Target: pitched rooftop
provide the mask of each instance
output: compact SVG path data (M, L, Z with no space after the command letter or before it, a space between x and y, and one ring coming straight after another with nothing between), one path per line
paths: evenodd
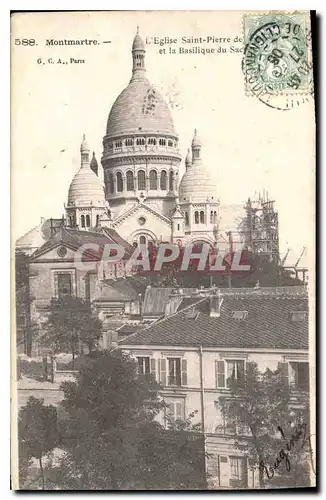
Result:
M221 301L220 314L210 315L210 297L200 297L193 303L184 308L178 308L177 312L151 325L147 328L135 334L120 342L119 345L142 346L162 346L195 347L201 345L205 347L228 348L236 348L301 349L308 349L308 314L303 321L294 322L292 319L293 311L308 311L308 298L302 286L301 291L297 290L287 293L286 290L270 289L270 294L263 288L261 293L253 290L240 293L240 289L232 294L230 290L221 292ZM242 318L234 317L234 311L246 311ZM189 314L190 310L195 314Z

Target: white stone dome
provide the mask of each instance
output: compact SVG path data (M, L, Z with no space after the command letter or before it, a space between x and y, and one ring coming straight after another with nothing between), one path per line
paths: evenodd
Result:
M158 134L176 136L172 118L168 105L156 89L145 78L132 80L127 87L123 90L114 103L112 107L108 118L106 134L110 137L117 137L130 134Z
M70 185L68 193L68 206L75 206L79 204L91 204L97 206L105 206L105 196L103 187L97 175L91 170L89 166L82 166L75 175Z
M193 202L201 203L207 201L207 199L217 201L217 196L216 185L209 172L204 166L203 164L195 164L187 169L181 180L179 187L179 196L180 204L190 200Z

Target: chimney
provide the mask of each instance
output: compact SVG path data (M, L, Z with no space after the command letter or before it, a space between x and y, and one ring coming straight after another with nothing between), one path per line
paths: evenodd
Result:
M224 299L222 297L221 299L221 294L219 289L216 294L210 296L210 317L220 317L220 313L222 304Z

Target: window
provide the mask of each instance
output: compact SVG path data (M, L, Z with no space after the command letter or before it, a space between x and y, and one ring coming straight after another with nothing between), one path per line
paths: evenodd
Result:
M156 139L154 138L149 138L148 140L148 144L151 145L156 145Z
M58 273L57 276L57 281L58 297L67 296L73 295L72 294L72 277L70 273Z
M217 388L227 388L227 382L231 380L236 380L243 381L245 377L245 360L228 360L226 361L222 360L220 361L216 361L216 382Z
M217 213L218 212L214 211L214 217L213 215L214 223L215 225L217 222Z
M167 173L164 169L161 173L160 184L160 189L163 190L167 190Z
M295 322L301 322L306 320L307 316L307 311L293 311L292 314L292 321Z
M292 389L305 391L309 390L309 362L300 362L292 361L290 362L285 362L279 363L279 368L283 381L286 386L290 386Z
M129 139L126 139L125 142L125 146L131 146L133 145L133 141L130 137Z
M165 146L166 144L166 140L162 138L160 139L159 140L159 145L161 146Z
M242 457L230 457L229 464L230 462L230 476L229 485L232 487L247 487L247 475L246 458Z
M145 139L143 138L137 138L136 141L136 145L145 145Z
M213 216L214 218L213 212L212 210L210 213L210 224L213 224L214 223L214 219Z
M177 229L179 232L180 228L180 224L177 224Z
M152 374L155 379L156 371L156 359L152 358L146 356L144 357L137 357L137 368L138 374L143 375L148 375Z
M133 172L131 171L127 171L126 175L127 187L127 191L133 191L134 189L134 179Z
M309 391L309 363L305 362L289 362L289 380L291 387L292 387L298 390Z
M199 222L199 212L197 211L195 211L194 216L194 220L195 224L198 224Z
M200 223L203 224L205 223L205 218L204 211L200 211Z
M143 170L139 170L137 175L138 181L138 190L145 190L146 188L146 183L145 172Z
M96 226L100 225L99 224L100 215L99 217L99 215L96 215Z
M231 360L226 362L227 368L227 379L230 380L236 380L240 381L244 380L244 361L242 360Z
M89 227L90 227L90 216L88 215L86 215L86 226Z
M84 228L85 228L85 216L83 215L81 215L81 227Z
M232 311L232 318L237 320L239 321L247 318L248 314L248 311L242 310L238 311Z
M173 147L173 141L172 140L168 140L168 145L169 147Z
M158 360L159 364L159 380L163 386L170 385L187 386L187 360L179 358L170 358L166 359L162 358Z
M112 173L110 173L108 179L108 188L110 194L114 193L114 178Z
M157 190L157 172L155 170L151 170L149 175L150 189L151 190Z
M188 225L189 225L189 219L188 212L185 212L185 224Z
M116 176L117 182L117 190L118 192L122 192L123 190L123 180L121 172L117 172Z
M139 238L139 243L142 245L146 245L146 237L143 235L142 234Z
M170 171L169 176L169 190L172 191L173 189L173 179L174 181L173 171Z
M122 141L116 141L115 144L116 149L117 148L121 148L122 146Z
M170 420L173 422L177 420L185 420L185 400L182 398L175 398L169 397L171 398L165 398L165 402L167 406L166 411L166 426L169 422L167 421Z

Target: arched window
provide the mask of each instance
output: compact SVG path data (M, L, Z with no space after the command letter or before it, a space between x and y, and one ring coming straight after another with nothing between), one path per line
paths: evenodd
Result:
M218 212L214 211L214 224L218 223L217 222L217 213Z
M200 211L200 223L203 224L205 223L205 216L204 211Z
M145 172L143 170L139 170L137 175L138 181L138 190L145 190L146 188L146 183Z
M143 138L137 138L136 141L136 145L145 145L145 139Z
M146 237L143 235L142 234L139 238L139 243L142 245L146 244Z
M132 146L133 144L133 139L129 138L125 140L125 146Z
M138 247L138 242L136 241L133 242L133 247L136 248Z
M86 215L86 226L89 227L90 227L90 216L88 215Z
M133 172L131 171L127 171L126 175L127 187L127 191L133 191L134 189L134 179Z
M100 216L98 215L96 215L96 226L100 225L99 224L99 220Z
M195 224L198 224L199 222L199 212L197 211L195 211L194 216L194 220Z
M160 182L160 189L163 190L167 190L167 173L164 169L161 173Z
M112 173L110 173L108 177L108 188L110 194L114 193L114 178Z
M73 225L73 219L70 215L69 220L69 224L71 228Z
M156 139L154 138L149 138L148 140L148 144L151 145L156 145Z
M123 190L123 180L121 172L117 172L116 176L117 180L117 190L118 192L122 192Z
M185 212L185 224L188 225L189 225L189 219L188 212Z
M173 171L170 171L169 176L169 190L172 191L173 189Z
M159 145L161 146L165 146L166 144L166 139L162 138L160 139L159 140Z
M168 146L171 147L173 147L173 141L171 140L168 141Z
M83 215L81 215L81 227L84 228L85 228L85 216Z
M210 224L213 224L214 223L213 212L212 210L210 213Z
M149 175L150 189L151 190L157 190L157 172L155 170L151 170Z

